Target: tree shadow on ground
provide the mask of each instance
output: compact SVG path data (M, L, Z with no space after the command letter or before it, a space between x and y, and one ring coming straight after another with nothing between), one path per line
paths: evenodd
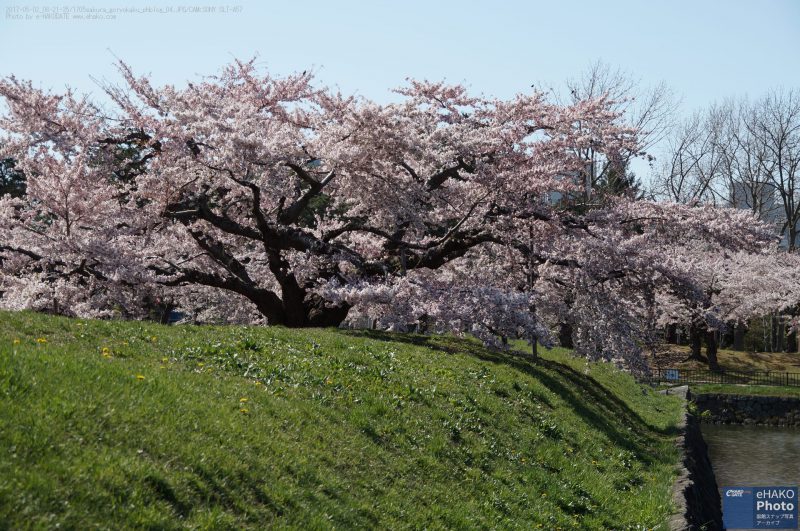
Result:
M347 330L346 334L375 340L407 343L428 348L450 354L460 353L469 355L488 362L509 366L536 379L561 398L588 424L594 428L605 433L614 444L635 453L648 463L664 460L662 456L654 452L653 442L660 436L677 435L680 429L674 425L662 428L650 424L627 404L590 375L582 373L567 365L542 358L533 359L530 355L517 351L502 351L492 350L472 339L447 336L429 336L414 334L400 334L371 330Z

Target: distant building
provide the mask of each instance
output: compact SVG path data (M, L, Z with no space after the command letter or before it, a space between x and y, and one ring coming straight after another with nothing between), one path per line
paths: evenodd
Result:
M789 230L786 226L786 216L776 187L771 183L758 183L753 185L749 183L735 182L731 188L729 202L730 206L741 209L747 209L757 213L761 220L775 225L777 234L782 232L781 246L788 247ZM800 247L800 233L795 240L795 247Z
M731 188L730 199L730 205L736 208L743 209L748 209L758 213L760 218L764 221L776 223L782 221L782 209L778 200L777 191L774 185L770 183L758 183L754 185L749 183L735 182Z

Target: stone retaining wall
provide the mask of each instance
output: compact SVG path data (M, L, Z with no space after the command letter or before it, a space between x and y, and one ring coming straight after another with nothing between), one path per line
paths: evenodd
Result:
M726 394L697 394L692 396L697 408L697 412L703 422L731 424L786 426L800 427L800 397L749 396Z
M673 500L677 509L668 522L671 531L714 531L722 529L721 501L711 463L708 456L706 444L702 437L698 417L685 410L679 426L680 434L677 440L682 455L678 478L673 486ZM666 391L665 394L678 394L687 399L692 399L687 388L683 387Z

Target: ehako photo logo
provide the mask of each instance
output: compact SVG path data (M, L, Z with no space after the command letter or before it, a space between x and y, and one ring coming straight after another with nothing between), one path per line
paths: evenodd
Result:
M796 486L754 487L733 486L723 488L723 522L725 529L798 529L798 502Z
M792 488L776 488L778 489L760 490L756 496L756 510L777 511L795 511L797 507L796 503L797 495L796 490Z

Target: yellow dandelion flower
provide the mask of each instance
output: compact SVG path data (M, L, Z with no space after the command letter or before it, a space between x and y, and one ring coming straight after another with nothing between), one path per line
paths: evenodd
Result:
M157 336L153 336L150 338L152 342L156 342L157 340Z
M110 350L108 347L104 347L101 349L101 353L105 355L106 355L110 354Z
M137 374L136 376L137 380L141 381L145 379L145 376L140 374Z
M239 411L244 414L248 414L249 412L249 410L245 408L241 408Z
M40 344L44 344L47 343L47 339L43 337L40 337L36 339L36 342Z
M256 381L255 384L257 386L263 385L261 381Z
M204 363L202 362L198 362L197 366L199 367L203 367L204 365Z
M16 338L13 340L13 344L16 345L20 344L21 343L20 339Z
M166 357L165 357L161 359L162 363L166 363L168 362L168 358Z
M240 398L239 401L240 403L244 403L248 402L248 398L244 397Z

